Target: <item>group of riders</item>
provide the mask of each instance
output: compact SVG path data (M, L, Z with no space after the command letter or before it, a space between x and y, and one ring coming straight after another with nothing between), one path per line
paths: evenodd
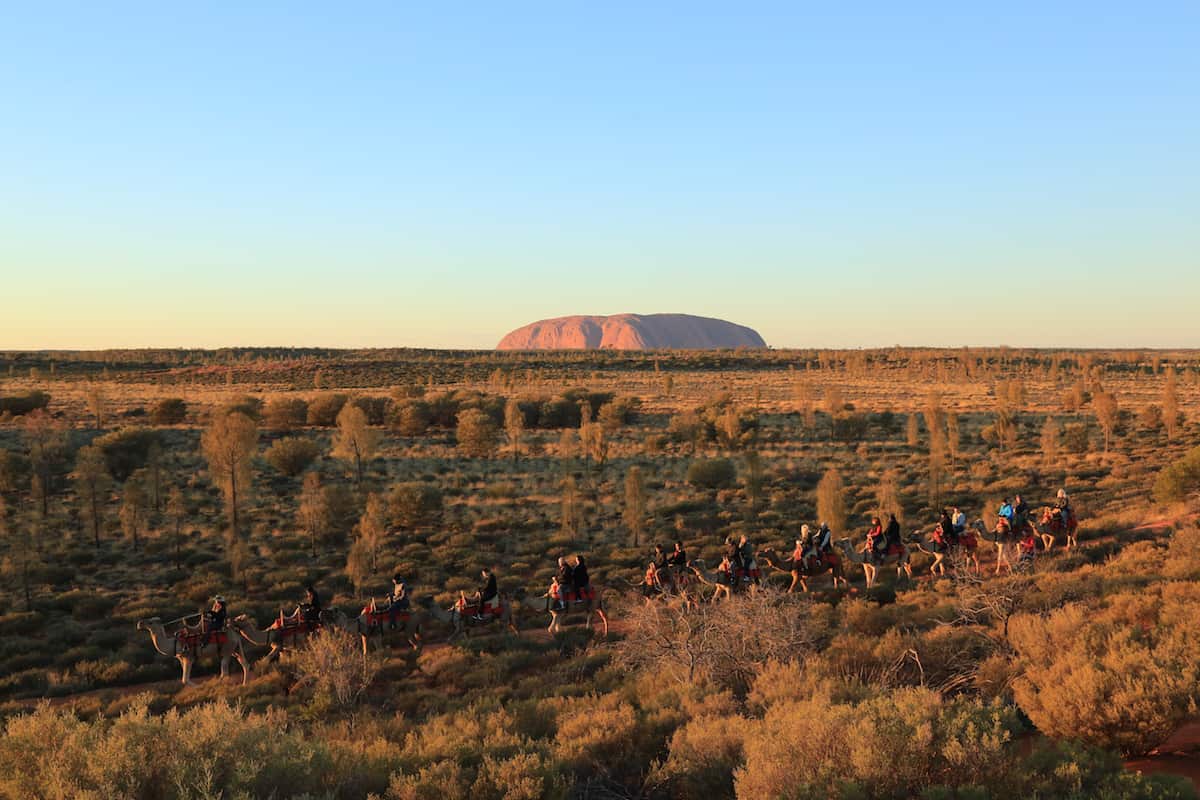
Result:
M545 595L547 610L565 611L574 605L596 600L583 555L558 558L557 570ZM687 582L691 567L683 541L676 541L670 553L658 544L647 566L639 589L647 599L679 588ZM1022 564L1034 560L1038 533L1030 518L1030 508L1019 493L1001 502L993 531L997 542L1018 544ZM784 560L784 566L810 575L821 571L837 556L833 549L833 532L824 521L816 528L803 523L793 550ZM725 538L721 561L717 569L717 582L733 591L761 582L756 551L746 536ZM224 596L217 595L206 612L179 620L184 623L177 635L186 639L191 647L201 647L226 635L230 612ZM478 590L471 595L462 592L455 608L464 618L483 623L502 614L495 570L482 568ZM873 564L881 564L888 556L903 549L901 526L893 513L885 526L879 516L873 516L861 551ZM961 546L975 547L974 536L964 512L958 507L945 508L930 538L937 552L948 552ZM290 615L281 610L273 627L284 632L309 633L321 627L322 602L314 586L308 584L300 601ZM393 626L412 609L408 583L397 573L385 606L378 608L372 599L371 613ZM1065 530L1073 529L1076 517L1065 489L1059 489L1051 513L1056 527ZM198 615L200 620L195 626L187 623Z

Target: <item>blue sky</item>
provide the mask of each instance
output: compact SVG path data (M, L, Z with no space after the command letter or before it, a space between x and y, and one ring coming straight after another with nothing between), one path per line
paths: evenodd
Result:
M774 346L964 345L1200 346L1200 59L1200 4L1010 4L979 12L960 4L655 4L485 4L448 11L390 3L334 6L214 3L181 10L165 4L8 4L0 28L0 294L0 348L264 345L491 347L507 330L538 318L568 314L671 311L718 316L755 327Z

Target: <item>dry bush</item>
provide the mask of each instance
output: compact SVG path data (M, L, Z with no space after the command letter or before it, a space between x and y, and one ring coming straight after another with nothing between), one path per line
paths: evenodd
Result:
M754 594L735 596L731 601L708 605L684 612L677 607L659 603L639 605L631 608L626 617L627 635L617 647L618 661L631 669L648 670L668 679L689 683L703 680L741 694L749 688L760 668L771 660L785 660L810 647L821 637L828 625L828 616L807 600L764 589Z
M676 730L670 739L668 756L665 762L655 765L646 781L647 785L668 793L673 797L704 798L724 798L733 796L733 772L743 761L743 733L747 721L737 716L711 714L692 720Z
M308 414L308 403L301 398L287 397L273 397L265 405L263 413L263 420L267 428L284 431L304 426L307 422Z
M151 422L156 425L177 425L183 423L187 416L187 404L182 398L166 398L157 402L152 408L150 414Z
M1015 700L1041 731L1052 737L1071 738L1137 755L1161 744L1183 719L1194 713L1200 669L1200 640L1184 625L1200 616L1200 599L1169 605L1147 595L1118 595L1109 599L1111 607L1106 613L1072 604L1044 616L1020 615L1010 622L1010 638L1018 654L1023 672L1013 683Z
M490 415L477 408L467 408L460 412L457 417L456 440L459 449L466 455L476 457L487 457L493 454L498 446L498 427Z
M298 675L297 687L310 687L315 701L321 707L347 708L357 704L375 679L383 665L379 658L370 654L364 657L358 637L336 628L325 628L320 635L308 636L304 645L293 654L291 665Z
M288 437L276 441L265 451L264 458L271 466L282 474L291 477L295 477L304 471L320 454L320 447L310 439L302 437Z
M736 465L729 459L723 458L695 460L689 466L687 472L687 482L698 488L709 490L714 490L731 487L735 484L737 477Z
M324 393L314 397L309 401L307 411L307 424L322 427L331 427L335 425L339 414L348 401L348 397L344 394L336 393Z

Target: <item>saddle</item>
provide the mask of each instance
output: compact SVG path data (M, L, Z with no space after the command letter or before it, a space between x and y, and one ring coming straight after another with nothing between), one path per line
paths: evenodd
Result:
M369 627L375 627L397 623L407 622L411 615L411 611L406 609L397 609L393 612L391 606L381 609L368 605L362 609L361 615Z
M464 617L481 616L487 618L497 618L501 615L502 609L498 600L483 604L481 611L479 604L471 603L465 603L460 600L456 605L457 611Z
M197 652L203 647L209 644L216 644L219 648L228 642L228 632L224 630L205 632L182 629L174 633L178 644L177 648Z

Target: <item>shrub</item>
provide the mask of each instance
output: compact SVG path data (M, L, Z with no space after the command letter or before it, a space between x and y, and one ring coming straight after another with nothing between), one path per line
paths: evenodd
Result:
M33 391L22 395L16 395L5 397L0 397L0 415L7 414L14 416L21 416L37 410L47 408L51 399L47 393L39 391Z
M467 408L459 413L456 434L456 438L459 449L466 455L476 457L487 457L494 453L498 445L498 428L492 417L478 408Z
M378 426L384 424L389 406L389 398L378 396L361 396L353 399L352 404L363 411L369 425Z
M421 400L415 399L408 399L393 404L389 412L388 421L402 436L421 436L425 434L430 424L430 413L428 404Z
M146 466L153 446L161 446L161 437L159 432L146 428L134 427L111 432L95 439L92 444L103 453L109 472L119 483L125 481L133 472Z
M737 478L737 472L736 467L732 460L724 458L696 460L689 465L686 476L687 482L699 488L713 490L732 487L735 483Z
M331 427L336 424L337 417L346 403L348 398L345 394L335 393L323 393L315 397L309 402L307 412L307 423L314 426Z
M298 676L297 686L312 688L317 706L347 708L357 704L378 674L384 663L377 657L364 657L358 637L331 626L322 631L321 635L310 636L294 655L292 665Z
M151 422L156 425L176 425L184 422L187 414L187 403L180 398L166 398L155 403L150 414Z
M1023 614L1010 621L1010 638L1019 655L1023 672L1012 684L1017 703L1042 732L1053 737L1075 739L1137 755L1162 743L1193 710L1200 673L1200 647L1192 629L1200 616L1200 599L1167 604L1152 596L1116 595L1109 600L1114 609L1106 614L1071 604L1044 617ZM1145 629L1128 624L1133 619L1144 621Z
M1089 439L1088 428L1086 423L1067 424L1063 429L1062 436L1062 443L1067 452L1075 454L1084 454L1088 452L1089 446Z
M290 477L295 477L305 470L317 457L320 453L320 448L315 442L303 437L288 437L276 441L266 451L265 458L270 465L281 473Z
M1154 496L1157 501L1164 504L1183 501L1190 495L1200 491L1200 446L1191 450L1183 457L1160 471L1154 483Z
M443 499L441 491L434 486L418 483L397 484L390 492L388 502L394 524L408 529L412 529L427 524L433 524L440 520L443 509Z
M308 403L301 398L287 397L276 397L269 400L265 406L263 416L264 421L269 428L276 430L289 430L306 425L308 415Z
M228 414L241 413L257 423L261 418L263 406L263 401L259 398L248 396L242 396L232 400L220 408L221 413Z

